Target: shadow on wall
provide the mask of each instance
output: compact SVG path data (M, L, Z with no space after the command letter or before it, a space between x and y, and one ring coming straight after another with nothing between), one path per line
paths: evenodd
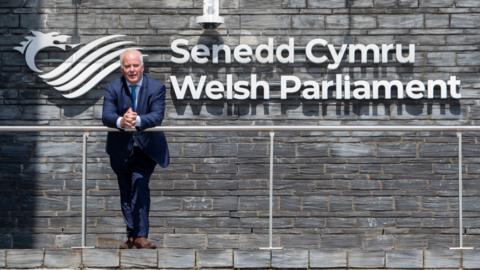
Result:
M38 133L1 133L0 138L0 248L29 248L45 246L33 230L35 226L48 223L47 219L39 218L37 214L38 176L34 167L38 164L36 154L37 141L40 137ZM0 100L1 108L0 124L4 126L11 125L29 125L46 124L46 121L36 120L36 116L40 113L33 100L39 96L39 90L33 88L36 76L26 67L23 55L13 50L13 47L18 46L28 32L24 31L19 35L17 30L6 27L2 25L3 38L5 47L1 50L2 59L10 59L0 65L0 76L2 81L7 83L2 84L0 90L1 96ZM18 22L22 15L13 13L13 9L24 7L26 1L1 1L0 7L9 13L2 15ZM38 28L41 22L37 22Z
M73 240L63 246L68 247L80 244L79 212L73 204L71 195L79 195L79 184L81 177L79 169L79 134L45 133L21 132L23 133L0 133L0 248L42 248L58 246L64 232L74 236ZM0 126L23 125L58 125L99 123L95 118L94 104L103 96L101 90L94 90L77 100L67 100L58 92L46 85L25 63L25 56L12 48L18 46L32 30L43 32L57 32L73 36L72 42L78 42L78 29L49 29L45 24L44 17L39 14L37 9L48 6L47 1L0 1L0 8L5 10L8 14L1 15L18 23L2 28L4 42L4 46L0 53L3 59L9 59L0 65L0 78L4 83L0 88ZM47 50L37 55L36 62L41 66L49 65L57 66L60 60L71 54L71 51ZM15 29L22 18L29 18L23 21L21 29ZM72 7L64 6L68 8L75 8L76 1L72 1ZM74 190L69 194L65 190ZM23 7L22 12L16 12Z

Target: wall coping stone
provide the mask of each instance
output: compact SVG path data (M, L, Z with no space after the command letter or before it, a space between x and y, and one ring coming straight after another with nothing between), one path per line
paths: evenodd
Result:
M347 268L369 269L373 268L396 269L444 269L451 268L476 269L480 268L480 250L419 249L415 250L359 250L286 249L280 250L238 249L177 249L163 248L155 250L135 250L103 249L97 248L95 249L12 249L0 250L0 269L25 269L29 268L62 269L107 268L114 269L167 268L171 269L204 268L222 268L226 269L237 268L310 268L320 269Z

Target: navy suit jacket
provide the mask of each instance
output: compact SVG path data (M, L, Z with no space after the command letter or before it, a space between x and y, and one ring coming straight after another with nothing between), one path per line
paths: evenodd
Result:
M137 107L136 111L141 119L141 126L136 128L138 132L109 132L107 138L106 151L110 155L112 167L115 172L116 168L121 169L125 164L125 160L131 155L133 148L133 139L142 151L158 164L163 167L167 167L169 163L169 152L167 142L163 132L146 132L142 130L156 126L161 125L165 112L165 102L166 88L163 83L148 76L144 75L137 102ZM107 85L104 98L102 120L104 125L110 127L117 128L116 123L117 119L122 116L128 109L132 107L131 96L126 81L123 76L114 80Z

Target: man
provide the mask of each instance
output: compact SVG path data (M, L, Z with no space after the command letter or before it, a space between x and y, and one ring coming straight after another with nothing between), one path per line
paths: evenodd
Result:
M120 132L108 132L106 150L110 157L110 164L117 176L120 192L121 207L127 229L128 240L119 247L122 248L156 248L155 244L147 239L149 231L149 211L150 205L149 180L157 163L163 167L167 167L169 163L169 153L167 143L163 132L144 132L145 129L160 125L164 117L166 89L163 83L143 74L144 70L142 54L136 50L128 49L120 55L121 70L122 76L107 85L104 98L102 121L106 126L120 129ZM138 132L127 131L134 128Z

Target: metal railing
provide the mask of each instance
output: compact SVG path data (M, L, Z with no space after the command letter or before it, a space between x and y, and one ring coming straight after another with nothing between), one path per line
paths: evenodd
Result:
M273 247L273 194L274 140L275 132L286 131L384 131L389 132L400 131L404 132L409 131L418 131L422 132L433 131L443 131L456 132L458 140L458 197L459 207L458 211L459 223L459 246L449 248L452 249L473 249L473 247L463 247L463 208L462 139L462 132L480 131L480 126L412 126L408 125L402 126L397 125L387 126L268 126L252 125L254 126L161 126L148 129L147 131L182 132L233 131L260 131L269 132L270 139L269 164L269 240L268 247L263 247L260 249L279 249L282 247ZM117 129L100 126L0 126L0 133L7 132L83 132L82 159L82 217L81 246L77 248L89 248L86 244L86 192L87 164L86 160L87 154L87 145L88 137L90 132L97 132L118 131ZM135 132L135 129L125 130L128 132Z

